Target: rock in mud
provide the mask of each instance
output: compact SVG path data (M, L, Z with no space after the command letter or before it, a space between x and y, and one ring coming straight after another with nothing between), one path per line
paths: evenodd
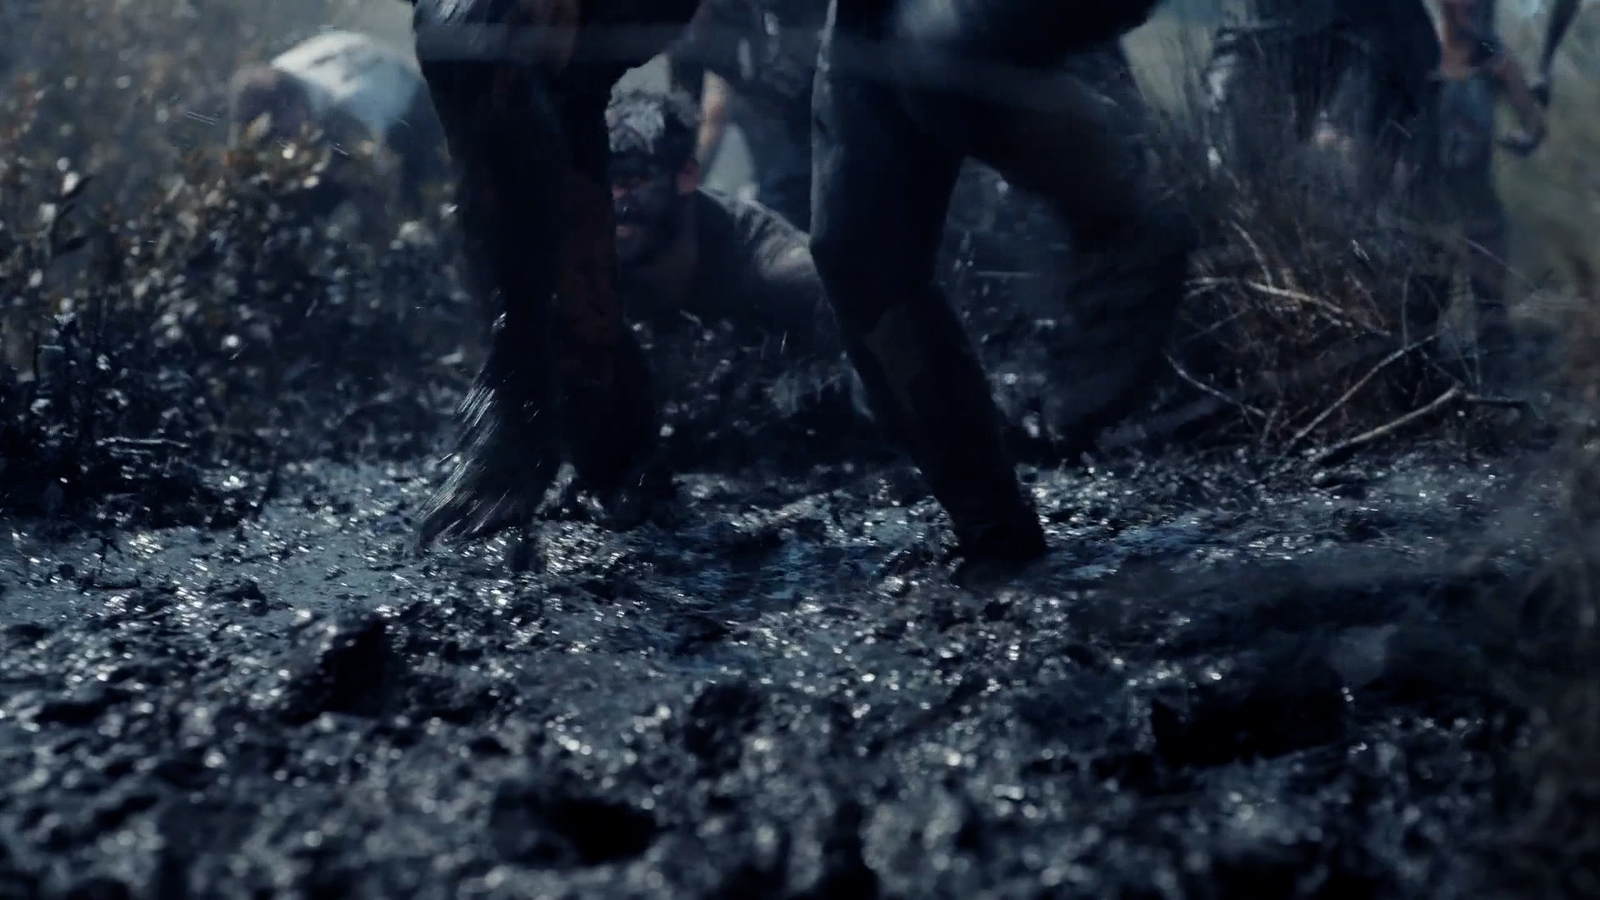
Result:
M304 638L310 649L293 669L283 692L279 714L289 724L305 724L324 712L341 713L370 717L380 714L394 684L402 673L402 665L391 649L384 619L373 613L361 613L313 623Z
M660 829L651 814L618 802L581 795L555 785L507 781L494 795L489 815L490 838L499 856L507 862L543 867L566 868L598 865L634 858L646 852Z

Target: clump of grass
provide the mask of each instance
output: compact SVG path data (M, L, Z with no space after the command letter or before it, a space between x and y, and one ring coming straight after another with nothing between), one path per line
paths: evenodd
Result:
M1250 444L1277 458L1307 453L1316 458L1406 429L1414 433L1449 422L1475 390L1474 372L1444 323L1454 292L1455 264L1448 233L1421 220L1396 193L1375 194L1360 187L1353 157L1338 145L1303 144L1284 122L1265 120L1242 123L1253 146L1273 148L1245 165L1216 151L1215 120L1204 112L1200 73L1207 55L1203 38L1179 32L1141 38L1133 44L1147 94L1159 102L1152 147L1167 187L1182 197L1200 235L1180 324L1170 348L1171 387L1152 419L1158 428L1193 439ZM1272 95L1273 84L1257 84L1250 90Z

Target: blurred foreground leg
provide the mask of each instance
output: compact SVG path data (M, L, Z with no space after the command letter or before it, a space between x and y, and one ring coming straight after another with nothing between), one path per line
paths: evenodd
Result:
M652 429L639 410L650 408L642 358L623 322L613 287L614 257L603 113L610 72L580 90L582 73L558 72L559 63L449 52L434 56L430 39L463 25L507 25L536 4L418 0L414 17L421 67L459 174L458 197L472 278L499 310L488 357L467 400L457 468L426 511L419 539L480 537L531 519L555 474L564 446L585 476L603 485L617 482L628 461L644 453Z
M1044 552L1044 537L1034 508L1021 489L1001 435L1001 419L984 372L963 325L934 282L936 255L960 158L920 131L905 113L895 86L832 68L835 36L873 41L882 35L884 5L838 0L834 24L825 42L816 88L817 123L812 248L845 341L875 413L887 431L904 442L934 494L950 516L963 554L974 557L1028 558Z
M907 89L904 102L923 131L958 154L975 156L997 169L1011 182L1048 200L1073 236L1078 254L1052 373L1056 388L1046 407L1053 429L1069 450L1088 449L1096 429L1129 412L1153 380L1181 298L1191 237L1173 201L1159 193L1144 139L1147 117L1141 101L1124 90L1116 98L1063 69L1069 58L1063 55L1036 71L1034 91L1011 101L971 98L945 91ZM1120 53L1114 46L1097 51L1109 55L1101 69L1113 77ZM1017 27L1025 27L1026 17L1014 16Z

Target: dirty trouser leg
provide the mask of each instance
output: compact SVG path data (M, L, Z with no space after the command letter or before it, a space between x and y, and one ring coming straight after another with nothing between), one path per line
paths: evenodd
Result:
M837 22L826 37L816 86L815 195L812 250L846 344L875 413L885 430L903 441L934 494L950 516L963 552L971 557L1032 557L1044 551L1043 533L1034 508L1021 489L1001 434L1001 419L984 372L963 325L934 283L937 250L960 159L923 136L905 114L893 86L856 77L831 67L835 33L872 39L879 31L882 8L839 0L830 18Z
M892 18L892 34L916 53L915 65L944 69L947 76L960 79L962 69L977 63L992 62L1004 65L1042 68L1057 65L1068 55L1092 50L1098 45L1115 39L1144 23L1161 0L904 0L896 0Z
M1019 186L1048 200L1073 236L1078 258L1051 374L1055 389L1046 404L1055 437L1070 451L1089 448L1096 429L1127 413L1153 380L1182 295L1190 238L1174 204L1158 197L1142 135L1145 109L1130 95L1114 100L1065 70L1048 76L1040 70L1039 89L1010 103L914 89L906 92L906 104L924 130L952 150L981 159ZM1118 53L1113 47L1105 63L1102 69L1114 75Z
M419 539L478 537L529 520L558 468L565 442L577 466L598 481L617 480L626 460L640 455L654 429L638 421L637 408L647 394L639 350L624 326L612 288L614 262L603 123L604 91L573 91L537 64L429 55L421 49L429 27L471 23L495 12L492 5L418 1L415 16L422 70L460 176L458 195L473 281L496 301L499 311L489 355L467 401L457 469L427 510Z
M662 473L648 472L658 426L652 380L642 347L625 320L616 287L615 221L609 174L610 152L604 113L615 78L611 73L577 73L564 93L568 100L563 124L571 160L563 193L564 236L553 329L562 350L558 353L561 429L570 460L583 483L611 503L620 491L661 487L643 483Z
M1264 29L1238 30L1221 28L1216 34L1213 51L1202 76L1204 108L1213 164L1225 164L1238 173L1260 172L1274 160L1281 158L1285 144L1293 138L1297 104L1292 82L1294 40L1284 34Z

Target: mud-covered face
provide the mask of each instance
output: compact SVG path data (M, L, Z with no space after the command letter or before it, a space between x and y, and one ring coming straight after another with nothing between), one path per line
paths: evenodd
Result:
M688 194L681 190L679 173L656 166L632 165L623 162L614 167L612 191L616 224L615 240L619 265L626 267L646 264L656 259L674 243L684 226Z

